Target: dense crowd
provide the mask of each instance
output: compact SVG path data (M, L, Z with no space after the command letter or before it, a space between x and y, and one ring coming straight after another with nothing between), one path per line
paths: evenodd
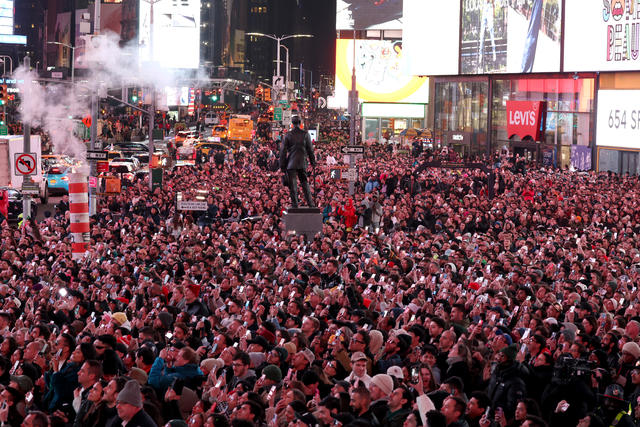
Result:
M0 386L0 420L4 425L51 426L227 426L423 426L486 427L566 425L595 426L632 426L640 419L640 324L637 282L640 277L638 177L537 169L509 157L492 159L496 174L494 199L487 198L487 177L478 170L419 169L420 163L435 153L426 152L421 159L373 148L358 162L360 176L351 196L345 181L331 178L330 170L344 161L338 150L345 132L337 127L317 147L312 190L324 216L323 234L310 241L285 233L282 218L289 199L279 171L267 167L278 150L266 145L219 166L212 162L166 171L162 188L151 194L145 177L126 184L121 194L103 199L92 222L88 256L79 262L71 261L68 204L66 197L44 221L26 221L20 229L3 222L0 267ZM186 201L206 193L207 212L183 212L174 208L178 191Z

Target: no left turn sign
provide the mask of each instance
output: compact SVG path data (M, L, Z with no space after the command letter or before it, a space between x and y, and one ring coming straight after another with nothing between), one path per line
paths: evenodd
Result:
M15 153L15 175L23 175L23 176L36 174L37 159L37 155L34 153Z

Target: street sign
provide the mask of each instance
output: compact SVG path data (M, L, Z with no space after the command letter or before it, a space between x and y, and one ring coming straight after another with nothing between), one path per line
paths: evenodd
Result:
M341 148L341 152L344 154L364 154L365 148L364 146L358 145L354 145L352 146L345 146Z
M40 194L40 190L38 184L31 182L27 182L26 180L22 183L21 190L22 194L25 195L33 195L37 196Z
M357 181L357 175L358 177L357 170L358 169L353 168L349 168L342 176L343 178L348 180L349 181L353 182Z
M101 173L108 172L109 170L109 165L108 161L97 161L97 163L96 167L97 173Z
M276 107L274 110L274 121L282 121L283 119L283 108L281 107Z
M108 160L108 153L105 151L88 150L87 153L87 160Z
M279 89L283 89L285 85L284 77L282 76L273 76L272 81L272 86L275 88Z
M5 125L0 125L0 136L4 136L8 135L8 127Z
M33 175L37 174L36 170L37 162L37 157L36 153L15 153L15 175L20 176L29 175Z
M90 188L97 188L97 186L98 182L97 177L90 176L88 180L88 184Z
M177 202L177 209L180 210L202 211L206 211L208 209L208 205L206 201L191 201L181 200Z
M287 110L283 110L283 112L282 121L284 126L289 126L291 125L292 115L292 110L288 109Z
M325 98L323 97L319 97L317 101L318 103L318 108L321 109L322 109L326 108L327 104L327 102Z

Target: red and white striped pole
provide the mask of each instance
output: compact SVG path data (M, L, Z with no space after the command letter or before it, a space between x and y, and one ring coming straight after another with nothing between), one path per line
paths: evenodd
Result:
M89 235L90 231L87 175L80 173L70 173L69 188L70 230L72 237L72 259L80 259L84 257L88 249Z

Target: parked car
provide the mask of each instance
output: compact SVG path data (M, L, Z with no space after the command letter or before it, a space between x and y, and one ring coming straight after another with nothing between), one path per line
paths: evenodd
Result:
M6 190L9 198L8 215L7 221L12 222L16 222L19 220L19 216L23 211L23 196L20 190L10 187L0 187L0 191ZM37 204L32 198L31 203L31 212L33 218L37 213Z
M131 165L133 171L140 169L141 165L140 161L136 157L126 158L122 157L124 158L115 158L110 162L110 166L116 166L120 165L127 164Z

